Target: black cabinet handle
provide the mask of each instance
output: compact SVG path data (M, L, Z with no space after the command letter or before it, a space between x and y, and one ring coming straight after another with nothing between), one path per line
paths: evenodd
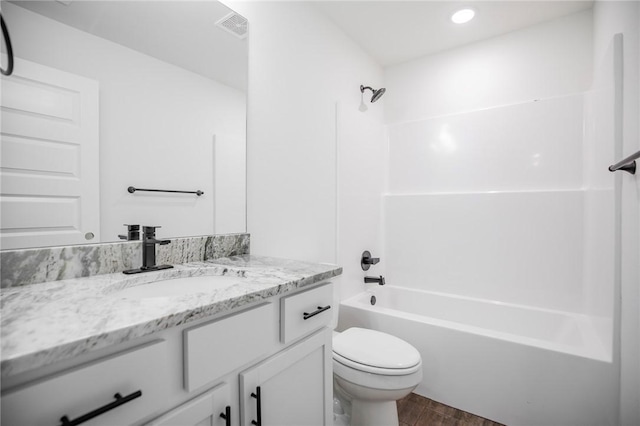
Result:
M225 423L226 426L231 426L231 408L230 406L226 406L225 408L225 412L220 414L220 417L226 420Z
M255 398L257 401L257 420L253 420L252 419L251 424L258 426L261 426L261 390L260 386L258 386L255 393L251 393L251 397Z
M331 307L332 306L328 305L324 307L318 306L316 311L315 311L311 313L304 312L303 315L303 320L306 320L325 311L330 309Z
M77 418L74 420L70 420L66 415L61 418L61 426L74 426L79 425L91 419L107 412L115 408L141 396L143 391L139 390L123 398L119 392L114 395L115 401L112 402L86 414Z

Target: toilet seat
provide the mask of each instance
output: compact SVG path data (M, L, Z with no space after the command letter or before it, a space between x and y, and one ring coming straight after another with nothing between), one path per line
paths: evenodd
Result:
M378 331L353 327L333 337L333 355L334 361L353 369L368 373L390 376L410 375L421 369L421 358L419 352L411 345L403 340L391 335Z
M409 375L421 369L421 362L412 367L404 369L393 369L376 367L363 364L345 358L334 352L333 357L334 363L338 363L350 368L363 372L380 375L393 376Z

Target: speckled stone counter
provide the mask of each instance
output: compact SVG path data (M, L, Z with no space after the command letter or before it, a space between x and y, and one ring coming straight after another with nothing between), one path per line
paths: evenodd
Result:
M1 319L1 378L7 377L103 348L221 313L306 286L324 281L341 274L342 269L334 265L318 264L273 258L242 255L177 265L172 269L133 275L117 273L41 283L2 289L0 293ZM221 289L170 297L128 298L118 294L123 289L169 279L204 275L226 275L242 277L241 283Z

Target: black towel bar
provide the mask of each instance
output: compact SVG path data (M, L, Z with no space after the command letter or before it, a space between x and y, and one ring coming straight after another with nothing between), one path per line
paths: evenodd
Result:
M631 174L635 174L636 170L636 161L640 156L640 150L624 159L613 165L609 166L609 171L614 172L618 170L622 170L627 172Z
M136 188L132 186L130 186L126 189L129 193L133 193L137 191L158 192L174 193L178 193L195 194L198 196L200 196L204 194L204 192L199 190L195 191L188 191L172 190L150 189Z

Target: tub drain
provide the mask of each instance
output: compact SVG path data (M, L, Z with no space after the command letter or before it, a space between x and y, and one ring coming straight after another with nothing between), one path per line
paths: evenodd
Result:
M370 301L371 305L375 305L377 300L376 301L376 296L374 295L372 295L370 299Z

